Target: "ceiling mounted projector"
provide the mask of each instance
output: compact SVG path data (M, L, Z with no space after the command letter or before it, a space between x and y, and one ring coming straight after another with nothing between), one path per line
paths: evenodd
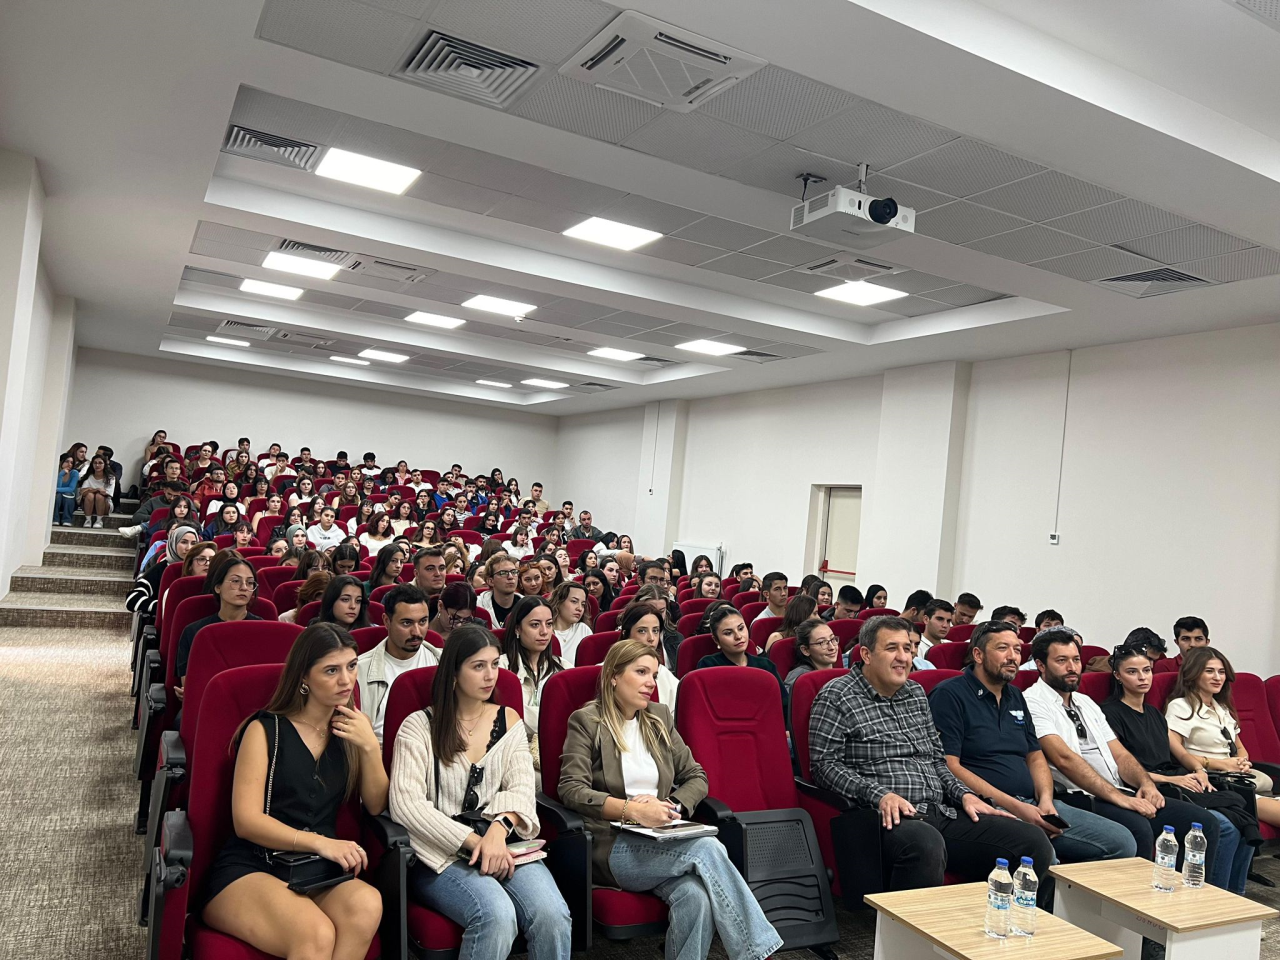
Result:
M899 233L914 233L915 210L898 205L892 198L876 198L846 187L839 187L803 202L792 208L790 231L851 249L864 250L873 248L896 239Z

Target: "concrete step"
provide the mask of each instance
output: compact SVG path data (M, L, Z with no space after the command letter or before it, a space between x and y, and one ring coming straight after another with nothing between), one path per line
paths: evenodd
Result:
M67 567L85 570L110 570L132 573L135 565L136 552L124 545L118 547L53 544L44 551L42 565L46 567Z
M46 594L12 591L0 601L0 626L86 628L128 628L133 615L125 610L122 603L106 597L57 597Z
M137 507L127 508L122 506L121 510L126 512L113 513L103 517L104 527L114 529L119 527L132 525L132 516ZM62 530L81 529L85 517L82 513L77 511L74 516L72 527L52 526L53 531Z
M78 597L107 597L121 599L128 594L134 579L130 573L111 570L84 571L69 567L23 566L11 577L10 590L20 593L47 594L60 595L65 598Z
M136 538L124 538L118 533L116 528L102 528L62 527L54 526L51 532L51 543L55 545L128 548L132 548L137 542Z

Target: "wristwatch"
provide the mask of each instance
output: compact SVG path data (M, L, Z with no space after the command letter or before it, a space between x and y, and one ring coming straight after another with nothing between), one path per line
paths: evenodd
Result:
M510 817L503 815L498 817L493 821L502 825L507 833L508 837L514 835L516 827L514 822Z

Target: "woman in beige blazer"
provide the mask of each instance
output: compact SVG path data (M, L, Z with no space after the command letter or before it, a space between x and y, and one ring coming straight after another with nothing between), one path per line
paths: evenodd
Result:
M653 893L669 905L669 926L665 946L666 960L690 960L707 957L713 934L718 932L728 955L738 960L763 960L783 944L717 839L707 837L658 841L630 831L616 831L609 824L620 821L654 828L688 816L708 792L706 775L675 729L670 708L651 701L659 664L651 648L640 640L622 640L611 647L602 667L598 699L572 714L563 750L559 794L564 804L582 815L592 835L594 880L599 885Z

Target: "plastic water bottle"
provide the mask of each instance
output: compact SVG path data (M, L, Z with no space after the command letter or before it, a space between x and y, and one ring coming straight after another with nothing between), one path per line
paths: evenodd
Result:
M1023 856L1018 869L1013 876L1013 906L1011 911L1009 934L1019 936L1033 936L1036 928L1037 910L1038 878L1034 871L1032 858Z
M1205 860L1207 845L1207 840L1202 831L1202 825L1198 823L1192 823L1192 828L1185 838L1186 848L1185 852L1182 878L1184 886L1188 888L1203 888L1205 875Z
M989 876L988 883L987 906L985 920L985 931L988 936L1002 939L1007 937L1009 932L1009 918L1013 887L1013 882L1008 870L1008 861L1003 858L998 858L994 869Z
M1166 825L1155 846L1155 857L1152 884L1154 889L1166 892L1172 892L1175 884L1178 843L1172 826Z

